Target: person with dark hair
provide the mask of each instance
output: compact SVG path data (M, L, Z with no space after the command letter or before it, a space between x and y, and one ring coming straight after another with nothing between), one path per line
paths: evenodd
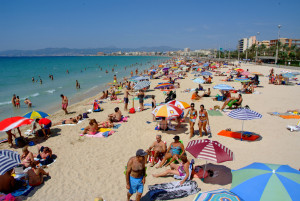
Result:
M143 91L144 90L140 90L138 94L139 102L140 106L140 110L143 111L144 109L144 99L145 95Z
M197 116L197 110L195 108L195 104L193 103L191 103L191 109L189 109L189 110L186 114L184 118L187 118L185 117L189 116L190 132L190 138L192 138L194 134L194 126L196 122Z
M97 121L95 119L91 119L88 126L84 129L83 134L87 134L87 133L91 135L95 135L98 131L99 129Z
M65 114L68 114L67 108L68 106L68 98L62 94L60 95L62 99L62 110L64 110Z
M116 112L109 115L108 116L108 120L110 120L112 122L119 122L121 120L122 116L122 114L119 108L120 107L117 107L113 110Z
M204 108L204 107L203 103L201 106L200 104L199 117L199 134L201 138L202 136L202 128L205 132L205 135L208 135L207 128L206 130L206 125L209 125L208 113L207 112Z
M31 169L29 169L27 173L28 177L28 182L30 186L38 186L42 184L44 180L43 181L43 177L44 175L49 176L49 173L45 172L41 167L36 168L39 163L39 161L33 161L30 163Z

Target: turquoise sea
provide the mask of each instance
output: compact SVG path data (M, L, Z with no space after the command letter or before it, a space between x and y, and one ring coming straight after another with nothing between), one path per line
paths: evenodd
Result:
M107 88L106 84L113 81L113 75L117 75L118 81L122 81L122 78L130 75L131 70L135 71L136 67L141 71L169 59L168 57L138 56L91 56L73 57L68 57L5 57L0 58L0 121L8 117L15 116L22 116L26 113L32 110L39 110L52 113L60 109L60 105L61 101L60 94L66 95L69 99L70 104L72 104L89 97L93 96ZM21 100L21 105L20 109L14 108L11 103L12 94L19 96ZM23 103L26 97L31 100L33 107L30 109ZM76 80L78 80L82 89L76 89ZM49 78L50 74L54 76L54 81ZM39 82L31 82L33 77ZM39 83L42 78L42 84ZM65 71L69 70L69 74ZM108 73L104 72L108 69ZM114 72L111 71L114 67Z

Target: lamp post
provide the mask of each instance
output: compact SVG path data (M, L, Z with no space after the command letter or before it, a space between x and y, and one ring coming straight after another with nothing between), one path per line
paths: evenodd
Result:
M278 60L278 48L279 44L278 46L279 42L280 34L280 28L283 26L279 25L278 26L278 35L277 46L276 51L275 64L277 64Z
M257 62L258 50L258 37L260 33L261 32L257 32L257 40L256 53L255 62Z

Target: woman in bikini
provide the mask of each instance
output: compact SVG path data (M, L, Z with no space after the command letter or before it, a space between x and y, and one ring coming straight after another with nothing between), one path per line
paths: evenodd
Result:
M114 125L112 121L108 120L103 122L98 123L98 127L101 128L110 128L114 127Z
M29 184L31 186L38 186L42 184L43 182L43 177L44 175L49 176L49 173L45 172L42 168L38 167L39 168L35 167L39 164L39 161L33 161L30 163L31 169L27 172Z
M19 108L20 108L20 100L18 95L15 100L16 107Z
M180 138L179 136L176 136L172 139L174 139L174 143L173 141L168 148L166 153L162 161L158 167L155 168L161 168L165 163L168 159L172 159L164 166L168 166L169 165L179 157L179 153L181 157L185 152L185 150L183 145L180 141L179 142Z
M23 164L26 168L29 167L31 162L35 160L34 159L32 152L28 151L28 146L24 146L26 147L23 147L22 151L23 153L21 157L22 164Z
M178 165L173 163L170 165L170 169L167 170L161 173L157 174L153 174L154 177L163 177L169 175L177 175L183 177L182 181L180 183L181 186L188 178L189 176L189 169L190 163L187 158L186 155L183 155L179 156L179 160L180 158L182 162ZM176 155L176 160L178 160L178 158Z
M195 104L193 103L191 103L191 108L187 113L185 116L185 118L189 115L190 132L190 138L192 138L194 134L194 126L196 121L197 115L197 110L194 108Z
M202 136L202 127L205 132L206 137L208 135L206 127L206 125L209 125L208 113L207 112L204 108L204 105L202 105L200 106L199 115L199 134L201 138Z
M95 119L91 119L88 126L84 129L83 134L87 134L94 135L98 132L99 129L98 124Z

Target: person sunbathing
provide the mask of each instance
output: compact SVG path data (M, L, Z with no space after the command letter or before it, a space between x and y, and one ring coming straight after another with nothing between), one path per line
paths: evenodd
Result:
M11 193L25 185L27 184L23 182L24 181L14 179L14 177L12 175L14 169L13 168L9 170L2 175L0 175L0 192L3 193L7 194Z
M166 153L162 161L158 167L156 168L161 168L165 163L168 159L172 159L164 166L167 166L171 164L172 162L176 160L176 157L179 157L179 153L181 157L185 152L185 150L183 145L180 141L179 142L180 138L179 136L176 136L172 139L174 139L174 143L173 141L168 148Z
M154 141L150 147L146 150L147 154L148 154L145 158L146 160L146 164L147 162L147 158L148 158L147 156L152 156L153 158L152 162L150 166L151 167L153 167L156 159L159 155L161 156L165 154L167 148L165 143L161 140L162 136L161 135L157 135L156 137L156 141Z
M200 100L201 96L198 95L198 90L196 89L194 93L192 95L191 100Z
M207 92L203 92L205 93L201 96L204 97L210 97L211 93L210 89L209 87Z
M103 91L103 93L101 97L98 99L105 99L106 95L105 91Z
M110 100L113 101L113 100L117 100L117 95L116 97L115 91L113 91L111 97L110 95Z
M26 147L23 147L22 152L23 152L21 157L22 165L24 165L26 168L29 167L31 162L35 160L34 159L32 152L28 151L28 146L24 146Z
M158 130L162 130L167 131L168 129L168 125L167 121L165 117L162 117L162 119L159 124L158 128L160 129Z
M84 129L83 134L88 134L86 133L93 135L97 133L99 129L98 124L95 119L91 119L88 126Z
M106 120L108 121L105 121L98 123L98 127L101 128L110 128L114 127L113 121L112 123L110 120Z
M71 118L62 120L54 124L53 126L59 125L70 124L77 124L78 122L77 117L75 118Z
M112 122L117 122L121 121L122 115L121 111L120 111L119 107L117 107L113 110L116 112L109 115L108 116L108 120L110 120Z
M182 155L180 156L175 156L176 161L177 160L180 159L182 162L178 165L173 163L170 165L170 169L167 170L161 173L155 174L153 174L153 177L163 177L169 175L177 175L183 177L184 177L180 183L181 186L188 178L189 176L189 169L190 163L188 160L186 155Z
M52 155L52 151L49 147L45 147L43 146L37 145L38 151L39 154L35 157L39 159L39 160L42 165L47 165L52 163L53 161Z
M31 169L29 169L27 173L28 177L28 181L30 186L38 186L42 184L44 180L43 181L43 177L44 175L49 176L49 173L45 172L41 167L37 167L37 166L39 163L39 161L34 161L30 163Z

